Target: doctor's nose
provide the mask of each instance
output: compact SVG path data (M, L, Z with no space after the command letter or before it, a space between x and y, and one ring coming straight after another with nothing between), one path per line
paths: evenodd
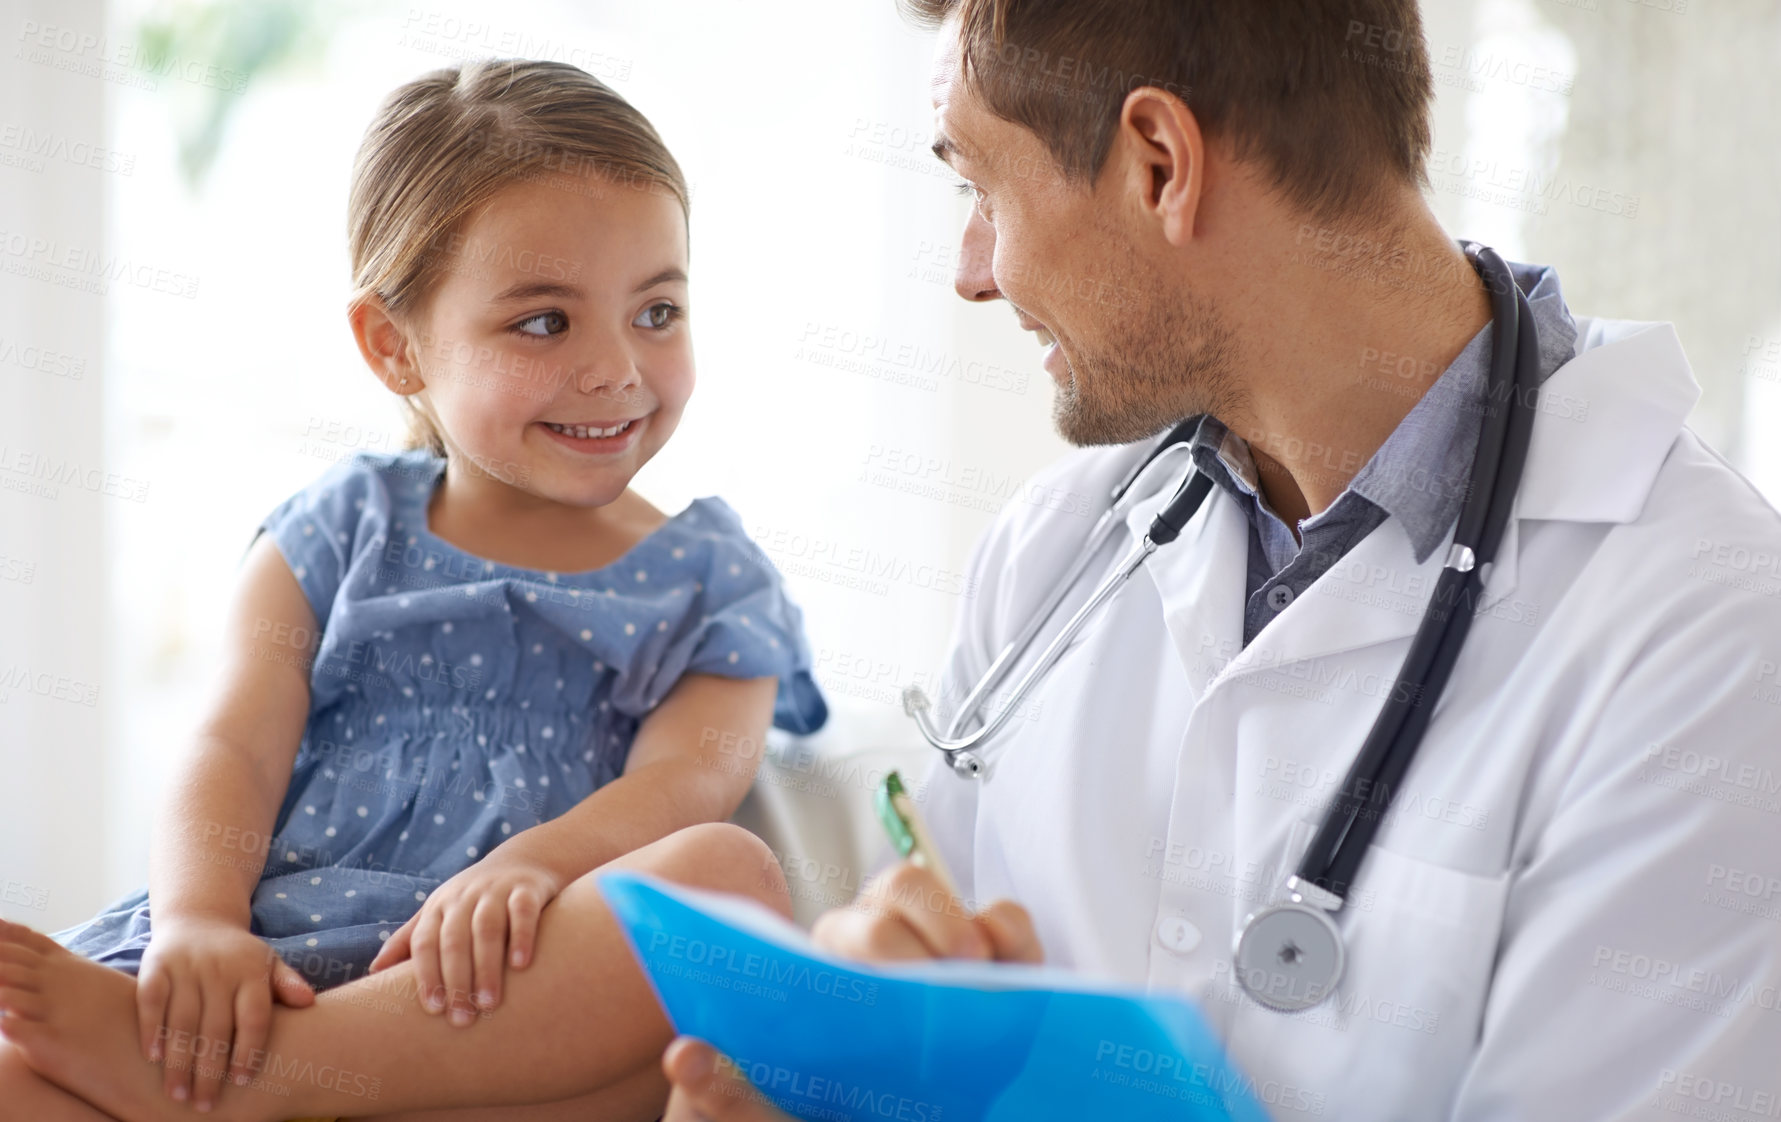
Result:
M962 236L955 276L955 291L965 300L979 302L1001 298L993 277L993 265L995 249L995 229L973 205Z

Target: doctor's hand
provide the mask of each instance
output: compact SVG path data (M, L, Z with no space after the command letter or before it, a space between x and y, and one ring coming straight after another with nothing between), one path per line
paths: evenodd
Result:
M747 1080L736 1066L703 1041L689 1037L681 1037L673 1041L663 1056L663 1069L673 1089L662 1122L795 1122L771 1105Z
M906 861L874 879L849 906L824 913L811 929L816 944L845 957L878 962L949 958L1035 963L1043 961L1043 952L1027 910L1012 901L996 901L974 913L929 870Z

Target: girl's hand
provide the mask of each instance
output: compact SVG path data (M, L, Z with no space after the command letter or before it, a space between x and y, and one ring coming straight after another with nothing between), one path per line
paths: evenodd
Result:
M415 963L419 997L426 1011L437 1014L450 1007L450 1023L462 1027L473 1023L478 1008L486 1012L496 1007L501 999L504 961L518 970L532 960L538 920L543 907L562 890L557 874L518 857L504 858L498 849L479 863L454 876L432 892L421 909L387 941L369 968L375 972L412 956Z
M150 1062L164 1062L164 1089L170 1097L206 1110L216 1102L225 1074L244 1084L264 1057L273 1000L299 1008L314 1003L315 995L309 984L262 941L240 925L220 919L157 917L151 940L145 952L136 990L141 1049Z

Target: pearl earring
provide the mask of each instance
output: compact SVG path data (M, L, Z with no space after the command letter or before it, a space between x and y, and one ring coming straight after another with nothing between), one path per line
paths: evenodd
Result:
M400 378L399 385L405 386L409 380L406 377Z

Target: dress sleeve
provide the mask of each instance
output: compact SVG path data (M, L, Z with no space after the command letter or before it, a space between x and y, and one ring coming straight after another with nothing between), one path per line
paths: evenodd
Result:
M258 531L271 537L301 587L320 627L325 625L354 555L370 536L363 532L369 513L366 499L378 480L371 464L356 456L338 463L312 484L279 504L261 523Z
M827 705L812 674L812 659L800 608L787 596L781 575L764 552L750 540L734 512L720 500L708 499L700 503L699 570L688 612L667 642L645 656L648 662L630 699L641 708L653 708L685 673L700 673L739 679L774 677L779 679L773 724L789 732L807 735L820 729L828 717Z

